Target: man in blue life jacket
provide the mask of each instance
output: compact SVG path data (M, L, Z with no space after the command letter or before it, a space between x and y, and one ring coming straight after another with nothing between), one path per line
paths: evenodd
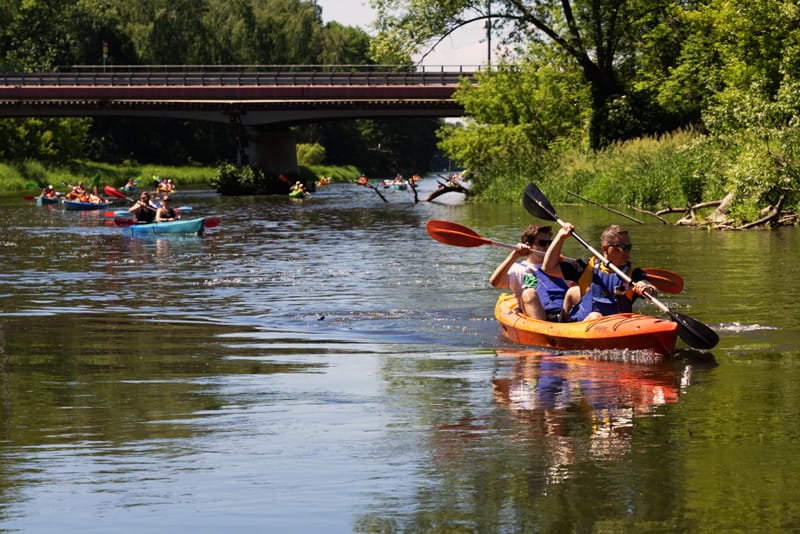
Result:
M604 258L617 267L631 278L633 284L629 285L617 274L598 259L564 261L561 255L563 243L572 233L575 227L570 223L564 223L546 252L541 270L552 276L578 283L568 290L563 301L562 315L573 321L592 320L606 315L631 312L633 301L644 292L656 296L656 288L650 284L644 271L633 267L630 261L632 246L630 236L627 230L617 225L611 225L604 230L601 236L601 250Z
M494 287L511 290L517 299L520 310L526 315L534 319L555 321L559 320L564 297L569 284L560 278L550 276L541 271L541 265L545 252L551 243L552 231L550 226L531 224L522 232L521 241L496 268L489 280Z

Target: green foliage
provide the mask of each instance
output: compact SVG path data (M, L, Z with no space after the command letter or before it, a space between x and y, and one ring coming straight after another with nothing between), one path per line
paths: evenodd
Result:
M98 185L122 186L130 179L139 179L140 186L147 187L155 185L152 176L169 177L179 188L186 187L208 186L216 170L208 167L176 167L148 165L144 166L135 165L121 166L83 160L73 160L69 162L45 162L29 159L12 164L0 164L0 190L17 191L30 188L30 184L34 184L37 189L49 184L59 186L62 182L75 183L79 181L92 182L97 178Z
M362 173L359 169L353 166L339 166L317 165L310 165L309 169L314 178L324 176L330 178L332 182L355 182Z
M710 148L700 143L703 137L691 130L657 137L650 137L615 144L596 152L576 150L564 152L542 178L552 199L558 202L573 201L569 191L608 205L633 206L649 209L671 206L682 206L700 201L703 194L702 185L716 182L708 177L715 171L712 165L715 159L706 157Z
M500 34L516 53L532 47L538 49L534 69L545 69L553 57L558 59L559 70L564 71L567 65L581 74L585 93L591 96L588 134L592 147L597 148L607 143L649 133L661 132L673 124L651 99L650 92L632 92L630 83L638 70L639 45L643 36L669 14L670 0L650 0L646 2L536 0L528 2L513 0L494 0L489 4L484 0L372 0L371 4L377 11L379 32L374 42L375 53L402 56L422 52L465 25L491 18L495 28L505 30ZM651 118L645 122L632 122L626 119L639 116L641 111ZM620 101L628 105L622 117L618 110Z
M42 188L42 182L36 181L25 177L17 167L2 163L0 163L0 191L18 191L29 190L36 191L30 194L38 194L36 190Z
M296 156L298 165L306 166L321 165L324 161L326 152L324 147L318 143L313 143L309 144L305 143L298 143L296 146Z
M36 118L23 119L14 118L8 119L0 119L0 140L6 140L0 144L0 159L8 161L18 161L30 158L40 159L44 161L62 161L79 157L86 141L91 123L91 119L53 118Z
M240 195L255 194L258 190L258 183L263 180L263 172L250 166L236 167L238 166L228 163L224 163L220 165L216 176L212 179L211 184L221 195Z
M530 145L546 151L552 143L569 141L574 144L581 144L591 111L590 97L581 80L581 73L573 67L562 62L549 51L538 46L532 48L525 62L513 65L502 63L493 70L476 74L477 85L465 78L453 98L464 107L466 113L479 125L499 125L522 126Z
M223 163L218 167L216 176L211 180L211 185L222 195L286 194L289 192L289 185L299 180L310 190L317 179L313 170L306 167L299 167L298 172L276 175L266 173L262 170L251 166L238 167L229 163Z

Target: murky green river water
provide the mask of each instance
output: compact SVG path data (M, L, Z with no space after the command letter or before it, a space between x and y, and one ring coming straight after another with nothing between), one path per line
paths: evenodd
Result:
M388 204L368 189L336 184L301 202L272 197L220 198L208 191L178 192L176 203L193 206L193 214L218 216L222 222L203 237L131 240L100 213L76 213L23 201L20 194L0 199L0 530L42 532L352 532L780 532L800 530L800 416L799 230L716 233L665 226L654 220L640 226L594 207L558 206L559 214L594 243L605 225L616 222L630 227L639 264L676 270L687 280L684 294L662 298L671 308L712 326L722 338L711 354L717 365L693 358L656 362L640 355L549 353L504 342L492 314L497 293L486 280L506 251L496 247L454 248L430 240L423 227L430 218L453 220L499 242L514 243L531 216L519 205L413 203L410 192L386 191ZM567 254L586 255L573 241ZM437 184L427 178L422 195ZM638 311L658 312L643 302Z

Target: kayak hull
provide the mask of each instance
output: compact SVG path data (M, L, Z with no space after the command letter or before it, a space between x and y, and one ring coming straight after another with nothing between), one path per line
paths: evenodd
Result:
M678 335L678 324L670 321L651 316L629 313L606 316L592 321L561 323L535 320L519 312L516 298L509 294L502 294L498 299L495 310L495 315L500 324L505 337L518 344L544 347L560 350L647 350L666 356L673 352Z
M203 235L205 218L196 218L194 219L180 219L175 221L157 222L145 224L134 224L123 228L123 233L127 235L134 236L168 235L181 234L190 234Z
M102 210L108 207L110 203L102 203L84 202L73 200L64 199L63 202L64 209L68 211L91 211Z
M36 197L36 202L38 206L56 204L60 202L60 198L58 197L45 197L40 196Z

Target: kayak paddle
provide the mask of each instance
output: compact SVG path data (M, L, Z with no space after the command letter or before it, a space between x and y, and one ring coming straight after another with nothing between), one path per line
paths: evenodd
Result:
M679 325L678 333L682 340L692 347L699 349L711 349L718 343L719 337L710 327L695 319L673 311L653 296L644 291L641 295L652 303ZM558 216L554 208L547 198L535 184L530 183L525 190L523 197L523 204L527 211L535 217L556 222L563 227L564 223ZM612 270L627 283L632 283L631 278L615 265L609 261L598 251L574 231L570 234L608 268Z
M136 202L135 200L127 196L118 190L111 186L104 186L104 191L106 195L111 196L118 198L125 199L131 202Z
M431 237L438 242L450 245L470 248L485 245L491 245L507 249L514 249L515 246L484 238L468 227L452 222L441 220L431 219L426 224L426 229ZM643 268L650 282L660 291L672 294L678 294L683 290L684 284L683 278L677 273L662 268Z

